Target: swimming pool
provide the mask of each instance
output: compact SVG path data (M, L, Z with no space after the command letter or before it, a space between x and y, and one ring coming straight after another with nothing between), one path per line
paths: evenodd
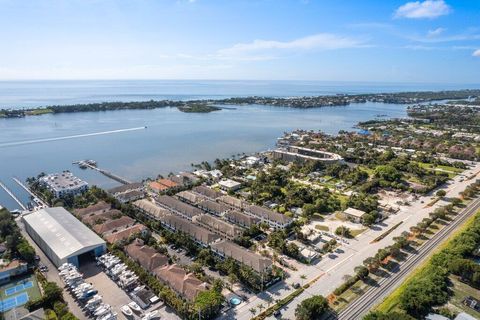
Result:
M33 287L33 282L31 281L30 281L5 289L5 295L7 295L8 296L24 290L29 288Z
M233 297L229 300L231 305L235 306L239 305L242 301L237 297Z
M27 291L13 297L7 298L2 301L0 301L0 312L4 312L22 305L28 302L29 298Z

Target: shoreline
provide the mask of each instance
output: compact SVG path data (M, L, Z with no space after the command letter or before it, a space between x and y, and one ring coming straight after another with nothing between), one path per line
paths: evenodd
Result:
M57 105L19 109L0 109L0 118L22 118L28 116L37 116L47 114L126 110L145 110L172 107L176 107L179 111L189 113L208 113L224 109L229 110L233 109L232 105L246 105L253 104L278 107L285 107L303 109L345 106L356 103L376 102L390 104L406 104L425 103L446 100L476 99L477 102L480 97L480 89L466 89L462 90L398 92L394 93L346 94L311 96L283 98L251 96L222 99L206 99L185 101L175 100L157 100L126 102L107 102L83 104Z

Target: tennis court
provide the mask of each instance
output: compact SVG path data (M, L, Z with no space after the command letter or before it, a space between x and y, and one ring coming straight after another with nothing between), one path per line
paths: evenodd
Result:
M9 310L17 307L23 305L28 302L29 298L27 291L13 297L7 298L2 301L0 301L0 312L5 312Z
M26 289L31 288L33 287L33 283L32 281L28 281L28 282L23 283L16 285L16 286L5 289L5 295L7 296L12 295L18 292L24 291Z

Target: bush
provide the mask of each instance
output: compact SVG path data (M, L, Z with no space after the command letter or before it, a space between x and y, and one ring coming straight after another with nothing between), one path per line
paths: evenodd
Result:
M297 320L317 320L321 318L329 309L328 303L324 296L316 295L302 301L297 307L295 311L295 315Z

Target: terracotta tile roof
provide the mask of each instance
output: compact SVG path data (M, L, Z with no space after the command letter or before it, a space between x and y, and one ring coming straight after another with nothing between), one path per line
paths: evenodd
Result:
M123 215L121 211L115 209L104 212L100 212L94 213L88 215L84 215L81 219L83 223L93 225L96 223L94 222L100 220L98 219L106 220L110 220L114 217L117 216L121 216Z
M105 235L105 234L113 232L119 229L123 229L134 224L135 220L127 216L123 216L117 219L108 221L101 224L98 224L93 227L94 231L98 233L99 234Z
M175 182L171 180L167 179L160 179L156 181L159 181L157 182L169 188L174 188L178 186L179 185Z
M103 201L101 201L93 205L87 206L89 207L74 210L75 215L82 217L82 216L98 212L105 211L111 209L111 205Z
M168 257L158 252L153 248L144 244L144 242L140 239L135 239L130 245L126 246L125 250L130 257L134 260L138 262L141 266L151 272L157 268L168 264Z
M113 233L105 237L105 239L107 242L112 244L128 238L132 235L138 233L140 233L147 229L144 225L138 224L136 224L136 225L115 233Z
M188 273L178 265L172 264L173 265L168 265L155 269L154 273L159 280L166 284L172 289L179 294L183 296L188 300L193 301L200 292L208 290L207 284L195 277L192 273Z
M155 181L151 182L149 184L150 189L151 189L156 192L159 192L164 191L168 189L166 186Z

